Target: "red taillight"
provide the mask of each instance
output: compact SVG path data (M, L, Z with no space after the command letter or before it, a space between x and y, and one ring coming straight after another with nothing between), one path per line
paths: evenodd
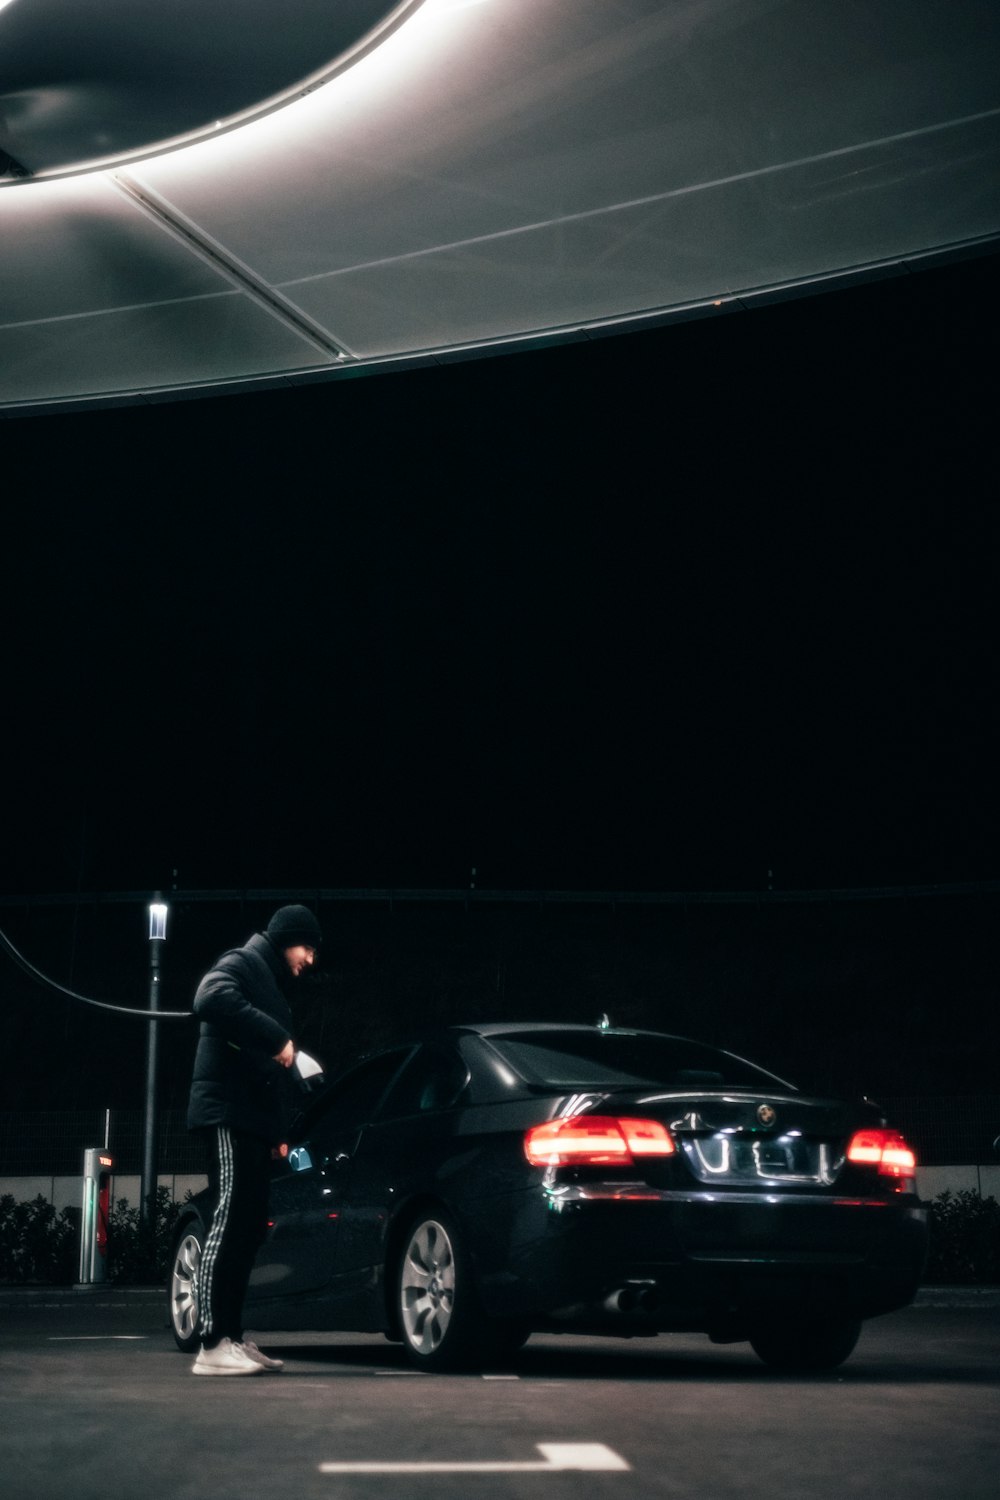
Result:
M636 1157L665 1156L675 1152L674 1142L664 1126L659 1121L597 1116L559 1117L534 1127L526 1132L524 1147L528 1161L534 1165L575 1165L632 1164Z
M881 1174L897 1177L913 1177L916 1167L916 1155L899 1132L887 1129L868 1129L855 1132L847 1148L847 1159L856 1163L877 1166Z

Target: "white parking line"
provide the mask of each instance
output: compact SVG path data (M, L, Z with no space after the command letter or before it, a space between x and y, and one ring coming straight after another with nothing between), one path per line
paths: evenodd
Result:
M398 1462L371 1461L365 1462L323 1463L319 1465L319 1472L333 1474L508 1473L579 1471L597 1472L630 1471L630 1464L607 1446L597 1443L564 1444L547 1443L535 1445L544 1458L534 1461L463 1462L459 1461Z

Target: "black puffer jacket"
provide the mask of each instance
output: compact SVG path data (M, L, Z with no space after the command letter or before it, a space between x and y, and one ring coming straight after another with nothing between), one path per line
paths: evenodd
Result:
M276 1144L282 1138L290 1096L285 1069L273 1060L292 1036L292 1016L281 986L290 973L282 955L266 936L257 933L243 947L225 952L201 981L194 997L194 1011L201 1023L188 1109L188 1129L226 1125Z

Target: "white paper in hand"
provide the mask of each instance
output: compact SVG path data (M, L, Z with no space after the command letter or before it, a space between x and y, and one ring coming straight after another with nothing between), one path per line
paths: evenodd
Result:
M299 1050L296 1054L293 1070L299 1084L305 1092L312 1092L321 1087L325 1081L323 1066L312 1056Z

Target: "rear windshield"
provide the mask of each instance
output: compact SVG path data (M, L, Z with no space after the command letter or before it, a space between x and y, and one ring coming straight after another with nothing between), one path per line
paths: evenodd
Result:
M636 1088L709 1088L721 1086L759 1088L784 1082L770 1073L725 1052L697 1042L647 1033L594 1032L561 1035L546 1032L493 1035L488 1039L511 1068L527 1083L557 1087Z

